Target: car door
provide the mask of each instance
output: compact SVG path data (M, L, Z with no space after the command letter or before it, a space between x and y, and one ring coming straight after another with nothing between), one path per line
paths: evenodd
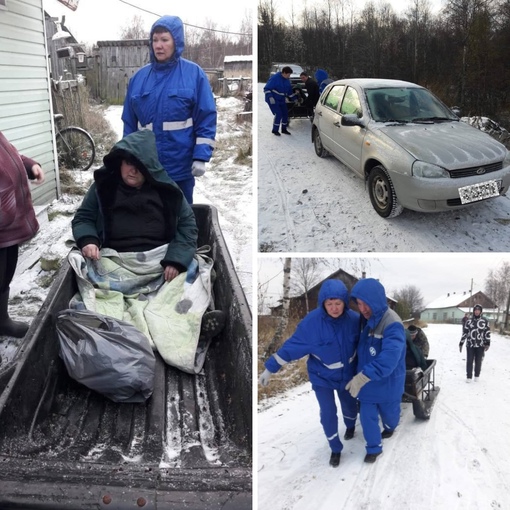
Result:
M320 109L316 110L317 122L323 146L331 153L336 156L334 148L334 123L340 119L339 110L345 88L345 85L333 85L322 102Z
M358 173L362 174L361 163L362 145L366 130L359 126L346 126L341 124L341 117L344 115L355 115L359 118L363 118L363 113L360 99L357 90L350 86L348 86L345 91L339 111L338 119L333 124L333 130L332 135L335 155L338 154L338 158Z

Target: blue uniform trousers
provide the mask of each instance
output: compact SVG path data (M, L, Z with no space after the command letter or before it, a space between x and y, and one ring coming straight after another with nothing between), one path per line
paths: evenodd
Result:
M360 419L366 443L366 450L368 454L378 453L382 451L382 442L381 431L379 423L380 416L384 430L394 430L398 425L400 418L400 398L399 400L387 403L371 403L361 402L360 411Z
M276 102L275 104L270 106L271 110L274 115L273 127L272 130L275 131L279 131L280 122L283 130L287 129L288 123L288 110L286 102Z
M193 175L185 180L175 181L183 193L190 206L193 202L193 194L195 183L195 178Z
M320 420L325 434L328 440L332 452L339 453L344 449L338 434L338 425L337 408L335 398L335 390L340 400L343 418L346 428L354 428L357 416L357 401L345 390L336 390L331 388L319 387L313 386L320 409Z

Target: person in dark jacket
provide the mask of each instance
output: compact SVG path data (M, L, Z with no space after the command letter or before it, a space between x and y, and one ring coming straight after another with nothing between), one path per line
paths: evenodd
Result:
M331 79L326 71L322 69L318 69L315 74L315 77L319 86L319 94L321 94L328 84L333 82L333 80Z
M414 325L410 325L406 331L410 336L410 338L415 346L419 348L424 358L428 358L430 348L429 343L427 337L422 329Z
M265 100L274 116L273 122L272 133L277 136L280 136L280 123L282 133L288 135L292 134L288 130L288 110L286 100L297 101L297 96L293 90L290 81L290 77L293 71L291 67L285 66L282 71L274 74L268 81L264 87Z
M460 352L462 352L462 348L465 342L467 354L466 359L466 382L471 382L473 375L473 362L474 364L474 380L478 381L485 352L490 348L490 326L488 320L482 315L483 309L480 304L476 304L473 308L473 314L465 323L463 327L463 331L459 347Z
M360 340L357 352L358 356L358 373L346 386L353 397L357 397L360 402L360 418L366 443L366 451L365 462L373 463L382 452L382 439L391 437L400 420L400 402L404 392L406 371L405 361L406 351L406 343L404 327L400 317L388 307L385 289L381 283L370 277L357 282L351 292L351 299L355 299L360 312L366 321ZM379 418L381 418L383 429L382 434L379 425Z
M317 83L313 78L309 77L305 71L300 74L301 81L302 80L306 89L307 95L305 102L302 104L307 108L309 116L313 116L313 111L319 99L320 95L319 91L319 87Z
M155 136L152 131L144 130L128 135L118 142L104 158L104 166L94 172L94 181L84 198L72 221L73 236L84 257L96 260L100 257L100 248L107 247L122 252L138 252L147 251L168 243L168 248L162 262L165 281L170 281L189 266L196 252L198 231L194 214L180 189L168 175L158 160Z
M406 366L406 371L415 368L420 368L425 371L427 367L426 357L425 359L423 352L413 339L413 336L417 336L417 333L413 334L411 331L412 325L405 331L406 337L406 356L405 360Z
M150 32L150 63L135 73L129 83L122 114L124 125L124 136L141 129L149 129L155 132L159 160L168 174L181 189L189 203L193 203L193 193L195 178L205 173L206 164L211 158L215 144L217 121L217 112L214 97L206 74L197 64L181 57L185 49L183 21L175 16L163 16L154 23Z
M330 466L338 467L343 446L338 434L338 426L337 407L335 401L335 391L340 401L344 423L346 427L344 439L349 440L354 436L357 413L357 401L346 391L345 386L355 373L356 350L360 328L360 318L358 313L348 309L348 292L342 281L331 279L325 281L320 288L317 308L306 315L293 334L274 355L266 361L264 371L261 375L259 381L263 386L268 386L271 374L276 372L285 364L308 355L307 367L310 380L320 407L320 420L331 450Z
M32 159L19 154L17 150L7 139L0 131L0 335L10 336L20 338L24 336L30 325L10 319L8 311L8 305L10 286L17 266L19 245L33 237L39 229L39 225L35 213L32 202L28 179L34 180L38 185L44 181L44 173L40 165Z

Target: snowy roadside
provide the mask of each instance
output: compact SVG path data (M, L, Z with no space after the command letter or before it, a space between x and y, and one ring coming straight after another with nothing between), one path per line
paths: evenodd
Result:
M271 134L272 116L263 98L263 84L258 83L258 90L258 231L258 250L262 252L457 252L510 251L510 197L502 197L453 211L427 214L407 210L399 217L388 220L381 218L373 209L363 181L333 157L321 158L316 156L311 139L311 122L306 119L295 119L290 122L291 136L275 136Z
M236 113L241 112L244 106L243 101L235 98L219 98L218 103L218 138L221 142L221 149L218 153L217 160L221 157L221 161L213 161L205 175L197 180L195 203L213 204L218 209L220 224L244 291L250 305L252 293L252 263L251 256L253 220L251 215L252 187L252 177L251 158L243 164L235 164L234 160L238 152L239 139L248 132L251 133L251 124L238 125L235 120ZM12 317L29 323L36 315L45 299L56 271L55 266L69 253L69 246L65 243L72 238L70 223L75 212L82 200L82 195L64 195L47 208L49 221L41 221L40 230L34 238L20 247L20 258L15 276L11 284L10 301L10 312ZM111 106L105 112L105 116L120 139L122 137L121 106ZM86 192L92 181L92 170L85 172L72 174L78 184ZM49 267L44 264L46 260L55 267ZM42 266L38 256L42 256Z
M401 422L392 438L384 440L384 452L374 465L364 464L365 445L359 420L354 439L345 441L340 466L334 470L328 465L329 449L320 424L318 405L309 382L276 398L259 403L258 428L257 492L260 510L328 510L332 508L347 510L371 509L386 510L470 509L477 510L510 508L510 485L507 474L510 470L510 434L510 397L505 390L510 373L507 361L510 356L510 340L498 334L492 334L491 347L486 355L479 382L465 383L465 350L459 354L460 325L431 324L425 330L431 347L430 358L437 359L436 384L441 388L429 421L414 419L411 404L402 404ZM340 422L339 432L342 437L345 426Z

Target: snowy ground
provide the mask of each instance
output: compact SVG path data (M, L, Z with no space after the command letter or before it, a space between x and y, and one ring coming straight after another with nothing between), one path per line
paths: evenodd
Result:
M373 209L363 181L333 157L321 158L316 156L311 139L311 122L306 119L293 119L290 124L291 136L275 136L271 134L272 116L263 96L263 84L258 84L258 241L259 251L268 252L450 252L510 251L510 197L502 197L459 210L428 214L406 210L399 217L389 220L381 218Z
M421 421L414 418L411 404L402 404L401 422L392 438L384 440L383 454L374 465L364 464L365 444L358 420L355 438L345 442L340 465L336 470L328 465L330 452L319 421L318 405L309 384L302 385L276 399L259 404L258 423L258 459L256 468L258 481L258 510L328 510L332 509L353 510L431 510L469 510L508 509L510 505L510 396L506 390L509 378L510 338L492 334L491 348L486 355L479 382L467 384L465 380L465 349L459 354L460 325L430 325L425 329L430 345L430 358L437 359L436 383L441 389L429 421ZM338 430L343 437L345 427L342 422Z
M246 132L251 133L251 124L239 125L235 119L236 114L244 109L244 101L234 98L219 98L217 103L218 109L218 120L217 151L204 176L197 179L194 197L196 203L213 204L218 209L220 224L244 291L250 305L252 294L252 234L253 230L252 197L252 177L251 158L243 164L235 164L233 160L237 156L239 144L246 144ZM37 257L30 257L30 252L41 254L57 260L65 257L69 251L69 246L65 243L72 237L70 225L73 214L81 202L83 196L65 195L48 208L51 217L57 212L64 213L42 224L39 232L32 240L20 247L20 258L15 276L11 285L10 302L10 314L15 319L30 322L37 313L45 298L55 271L42 269ZM105 115L120 139L122 135L121 106L111 106L106 111ZM76 174L75 178L85 191L92 181L92 170Z

